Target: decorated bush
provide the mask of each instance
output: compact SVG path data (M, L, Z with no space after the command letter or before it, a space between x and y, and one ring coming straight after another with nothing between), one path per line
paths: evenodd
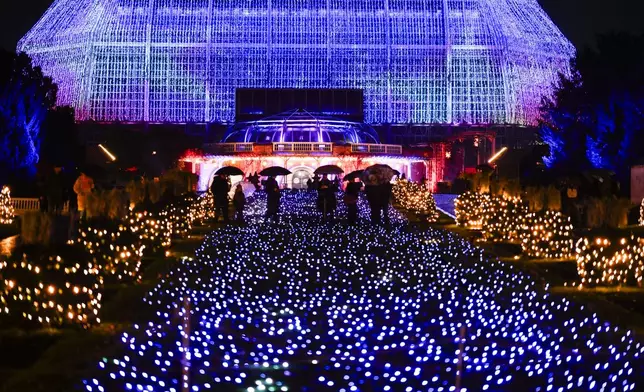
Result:
M142 258L145 245L137 226L130 225L127 219L129 213L127 193L117 190L106 192L95 191L88 199L87 208L87 219L82 221L79 226L78 242L84 246L89 253L97 257L101 271L107 282L139 281L141 277L140 272Z
M457 225L476 230L482 229L484 222L484 220L490 217L491 205L492 202L489 194L482 194L471 191L468 191L459 196L455 201L455 207L456 221Z
M573 228L570 218L558 212L549 210L529 213L523 223L520 237L522 246L525 254L531 257L554 259L566 259L573 256Z
M605 237L598 236L596 237L584 237L577 241L576 249L577 267L581 285L589 287L598 286L642 286L642 277L644 270L644 238L634 236L612 240Z
M484 240L495 242L519 242L521 233L528 211L527 204L519 198L507 198L495 196L491 196L490 201L485 207L483 214L483 219L482 232Z
M11 317L47 326L76 325L86 326L100 322L99 313L102 295L101 290L103 283L96 257L90 254L81 246L49 246L29 245L17 249L12 255L0 260L0 303L5 314Z
M193 224L196 219L195 209L193 206L197 203L199 203L198 198L194 194L189 194L177 199L164 208L163 214L167 216L171 225L171 235L174 237L183 237L188 235L192 229Z
M414 214L421 215L427 218L427 221L434 222L438 219L438 214L435 200L432 193L426 188L416 183L405 180L398 180L394 185L392 191L395 201L404 209Z
M2 186L0 193L0 224L8 225L13 223L14 219L14 211L11 199L10 190L7 186Z
M640 208L640 219L639 221L640 225L644 226L644 200L643 198Z

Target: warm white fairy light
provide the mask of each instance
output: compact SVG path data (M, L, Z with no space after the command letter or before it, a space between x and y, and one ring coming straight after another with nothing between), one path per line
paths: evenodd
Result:
M536 124L541 97L550 93L559 72L569 73L569 61L576 51L535 0L470 0L466 1L370 0L230 0L163 0L149 1L57 0L18 45L18 50L27 52L60 86L59 103L74 106L78 120L115 121L188 122L235 121L235 88L353 88L365 91L365 117L368 123L465 124Z
M82 248L68 247L62 255L45 251L29 255L14 255L0 262L0 313L4 312L10 316L21 317L34 323L47 326L74 325L86 326L100 322L99 312L101 308L103 279L100 273L99 263L95 257L83 252Z
M430 222L435 222L438 218L439 215L436 207L436 203L432 193L425 187L417 183L405 180L397 180L393 187L392 193L395 201L404 209L414 214L421 215Z
M644 226L644 199L643 199L641 204L640 211L640 219L639 221L640 225Z
M388 229L363 222L355 228L341 223L320 224L314 193L284 192L279 222L264 223L265 197L259 194L248 206L247 226L230 225L213 233L196 252L196 258L184 258L145 298L153 316L121 335L123 355L99 362L99 375L84 382L87 392L110 390L182 390L288 391L313 390L356 391L453 390L458 357L463 358L462 390L503 391L530 390L634 390L644 348L629 333L604 323L588 310L560 298L549 297L529 275L484 256L482 251L458 237L441 230L411 231L401 216L391 209L392 225ZM364 201L360 202L360 214L368 214ZM459 340L462 325L466 327L464 343ZM187 328L186 315L192 321Z
M481 230L484 225L484 220L490 215L485 212L490 210L491 199L489 194L484 194L468 191L456 198L455 203L455 207L456 221L457 225L474 230Z
M528 206L521 198L515 197L511 197L489 196L488 202L482 205L482 232L484 241L499 242L519 242L522 229L525 222L528 216Z
M537 258L558 259L567 259L573 257L574 244L573 243L573 228L570 218L558 212L552 211L542 211L528 214L524 220L520 238L523 249L526 255Z
M14 210L11 198L10 191L9 187L3 185L0 194L0 224L12 224L14 220Z
M644 271L644 239L633 235L627 238L585 237L578 240L576 247L577 266L581 286L642 286L642 279Z

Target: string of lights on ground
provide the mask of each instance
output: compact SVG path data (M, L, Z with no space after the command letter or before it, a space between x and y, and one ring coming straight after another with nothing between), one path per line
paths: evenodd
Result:
M550 296L529 277L508 265L486 258L479 249L446 231L413 231L395 211L390 228L374 226L363 220L356 228L342 222L322 223L315 209L315 194L304 192L283 193L280 222L264 223L265 197L257 194L247 208L247 225L230 225L207 236L194 258L186 258L145 297L146 305L156 310L156 316L121 336L123 354L100 362L95 377L82 381L87 391L318 391L493 391L637 390L642 384L644 347L628 332L605 324L584 307ZM366 206L361 202L361 216L367 216ZM345 213L340 205L339 217Z

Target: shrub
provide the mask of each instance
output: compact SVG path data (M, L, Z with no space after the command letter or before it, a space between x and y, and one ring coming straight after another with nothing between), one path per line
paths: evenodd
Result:
M578 274L583 286L616 286L620 285L637 286L642 286L642 277L644 270L644 239L632 236L628 238L622 238L614 240L601 237L586 237L579 240L576 246L576 253Z
M572 257L573 247L572 225L569 218L559 212L551 211L530 212L524 221L521 233L521 241L524 252L530 257L554 259L566 259Z
M0 262L0 273L3 278L0 282L0 300L6 313L19 319L25 319L45 326L78 325L86 326L100 322L99 314L102 298L101 289L103 285L96 258L79 246L64 245L51 247L35 246L24 246L18 249L10 256Z
M10 189L6 186L2 186L0 192L0 224L8 225L13 223L14 219L14 211L12 202L11 198Z

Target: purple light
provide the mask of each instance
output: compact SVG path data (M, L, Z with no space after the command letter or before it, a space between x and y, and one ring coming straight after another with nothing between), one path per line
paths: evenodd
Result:
M268 88L357 88L365 91L365 114L367 123L535 124L542 95L549 94L558 72L568 73L574 48L534 0L255 0L129 0L57 0L18 45L18 50L27 52L60 86L59 103L75 106L78 120L173 122L234 121L235 89L239 87Z

